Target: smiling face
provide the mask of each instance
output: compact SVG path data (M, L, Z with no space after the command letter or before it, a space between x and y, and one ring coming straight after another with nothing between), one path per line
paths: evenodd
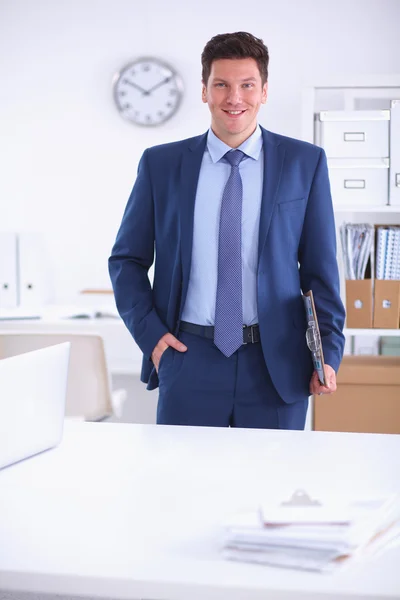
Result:
M212 118L211 126L214 133L223 141L231 147L236 148L254 132L257 124L257 117L260 105L266 103L268 83L263 84L257 63L252 57L242 59L220 59L212 61L210 75L206 85L203 81L202 92L202 99L204 103L208 103Z

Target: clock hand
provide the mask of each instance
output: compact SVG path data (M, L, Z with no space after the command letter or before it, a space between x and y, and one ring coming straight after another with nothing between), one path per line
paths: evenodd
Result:
M147 95L150 95L152 91L153 91L164 84L169 82L172 78L172 76L169 76L167 77L152 87L148 90L147 91Z
M130 81L131 80L125 79L124 81L125 83L134 87L143 93L143 95L148 95L148 92L144 89L135 83Z

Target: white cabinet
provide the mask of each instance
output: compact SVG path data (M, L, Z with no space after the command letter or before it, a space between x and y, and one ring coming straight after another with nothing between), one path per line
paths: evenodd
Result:
M17 271L18 253L17 234L12 232L0 232L0 310L6 308L15 308L18 304L18 290Z
M321 111L318 116L320 132L320 144L325 150L328 157L335 158L387 158L389 154L389 133L390 111L385 109L380 111Z
M381 207L390 206L389 186L390 172L390 140L400 138L400 130L396 136L391 119L392 106L391 110L361 110L321 111L316 115L315 142L322 146L327 154L332 190L333 203L335 208L345 208L354 206L358 208Z
M335 208L349 208L366 209L369 207L384 206L388 204L388 187L389 159L332 159L328 158L328 164L332 196L334 202Z
M391 125L390 148L390 158L391 162L390 175L390 189L389 193L390 197L390 205L398 207L400 212L400 99L396 100L393 100L391 104Z

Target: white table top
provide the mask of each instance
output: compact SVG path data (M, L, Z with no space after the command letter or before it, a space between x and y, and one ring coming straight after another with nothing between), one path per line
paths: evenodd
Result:
M358 562L332 576L226 561L220 555L221 524L229 514L239 509L253 509L273 492L288 498L296 488L303 488L317 498L338 490L370 495L400 492L400 436L176 427L145 425L67 423L61 447L0 471L0 589L71 595L85 595L106 598L138 598L166 600L220 600L345 599L358 600L400 598L400 548L394 548L368 562Z

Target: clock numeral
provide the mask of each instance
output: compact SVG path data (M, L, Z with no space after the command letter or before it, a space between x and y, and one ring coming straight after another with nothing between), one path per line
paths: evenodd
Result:
M151 122L152 120L152 119L151 115L146 115L146 120L147 122Z
M148 72L151 68L149 64L143 64L142 66L142 70L147 72L147 70Z
M123 97L124 96L128 93L125 91L119 91L119 96Z
M162 111L158 111L157 115L161 118L162 117L164 116L164 112Z
M122 108L124 109L128 109L131 108L131 104L129 103L125 103Z
M171 89L170 88L169 93L171 96L175 96L177 94L177 90L175 89Z
M166 105L167 107L171 107L174 105L170 102L167 102Z

